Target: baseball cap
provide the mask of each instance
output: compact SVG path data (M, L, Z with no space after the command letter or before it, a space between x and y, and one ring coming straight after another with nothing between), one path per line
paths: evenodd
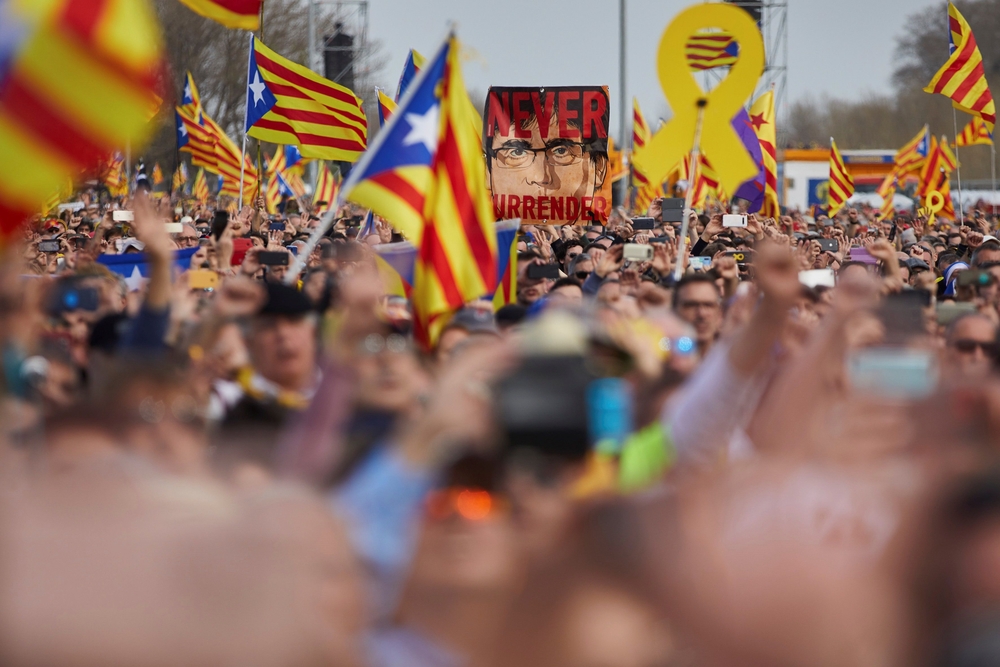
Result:
M294 317L304 315L312 311L313 307L311 301L301 292L296 288L280 283L266 283L267 298L257 315L273 315Z

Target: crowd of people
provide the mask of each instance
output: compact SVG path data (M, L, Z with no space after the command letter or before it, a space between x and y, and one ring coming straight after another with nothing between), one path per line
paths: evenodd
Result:
M268 216L261 201L232 214L169 195L117 198L87 189L59 216L35 219L5 248L0 270L0 336L4 365L0 428L0 650L7 664L116 665L336 665L366 667L664 667L668 665L980 665L1000 662L1000 385L995 377L1000 321L1000 245L997 216L977 209L956 222L903 213L888 221L867 207L815 218L793 211L777 220L750 214L742 227L725 226L721 208L690 216L686 240L680 222L664 222L661 200L633 216L619 207L605 227L522 225L516 236L516 302L496 307L490 294L452 314L430 351L414 345L410 303L387 286L378 246L403 241L386 221L365 228L363 211L346 206L314 250L307 243L321 217L292 207ZM122 274L108 258L131 254L144 266ZM298 279L286 280L290 266L307 253Z

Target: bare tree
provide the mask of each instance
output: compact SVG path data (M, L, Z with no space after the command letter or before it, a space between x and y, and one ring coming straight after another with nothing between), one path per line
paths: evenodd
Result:
M175 161L175 140L173 107L180 95L186 73L191 72L198 86L203 105L216 122L235 139L242 137L245 103L249 32L228 29L194 13L175 0L158 0L156 7L163 29L172 80L168 82L168 93L158 118L161 128L146 153L147 163L157 162L172 167ZM263 42L285 57L302 64L308 63L309 12L305 0L265 0L261 34ZM380 76L386 61L380 41L370 39L357 54L356 93L364 101L370 128L374 117L374 86ZM319 38L332 33L339 18L336 5L320 4L316 31Z
M944 2L909 16L904 34L898 38L895 56L896 65L892 80L895 94L890 96L870 96L854 101L806 98L791 105L786 146L827 146L830 136L835 137L841 148L898 148L915 135L927 123L935 136L947 135L952 141L955 133L951 102L942 96L925 93L923 89L948 57L948 23L947 6ZM975 31L984 60L984 69L992 91L997 89L992 83L1000 80L1000 42L993 37L1000 32L1000 0L959 0L956 4ZM963 179L987 179L990 173L990 150L986 145L960 149ZM971 117L960 112L958 116L959 130Z

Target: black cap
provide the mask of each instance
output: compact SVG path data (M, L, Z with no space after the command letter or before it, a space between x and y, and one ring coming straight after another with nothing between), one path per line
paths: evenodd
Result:
M498 325L502 328L513 326L518 324L526 317L527 309L518 304L511 304L501 307L495 314L495 318Z
M313 310L312 304L308 298L296 288L280 283L265 283L267 294L267 298L258 315L277 315L293 317L307 314Z

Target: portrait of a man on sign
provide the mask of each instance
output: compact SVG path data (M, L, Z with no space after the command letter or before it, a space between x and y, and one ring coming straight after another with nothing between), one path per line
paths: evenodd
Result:
M496 218L501 219L519 218L528 221L556 224L593 224L606 222L611 208L611 184L608 154L609 100L607 87L586 87L524 88L494 87L488 93L484 117L484 147Z

